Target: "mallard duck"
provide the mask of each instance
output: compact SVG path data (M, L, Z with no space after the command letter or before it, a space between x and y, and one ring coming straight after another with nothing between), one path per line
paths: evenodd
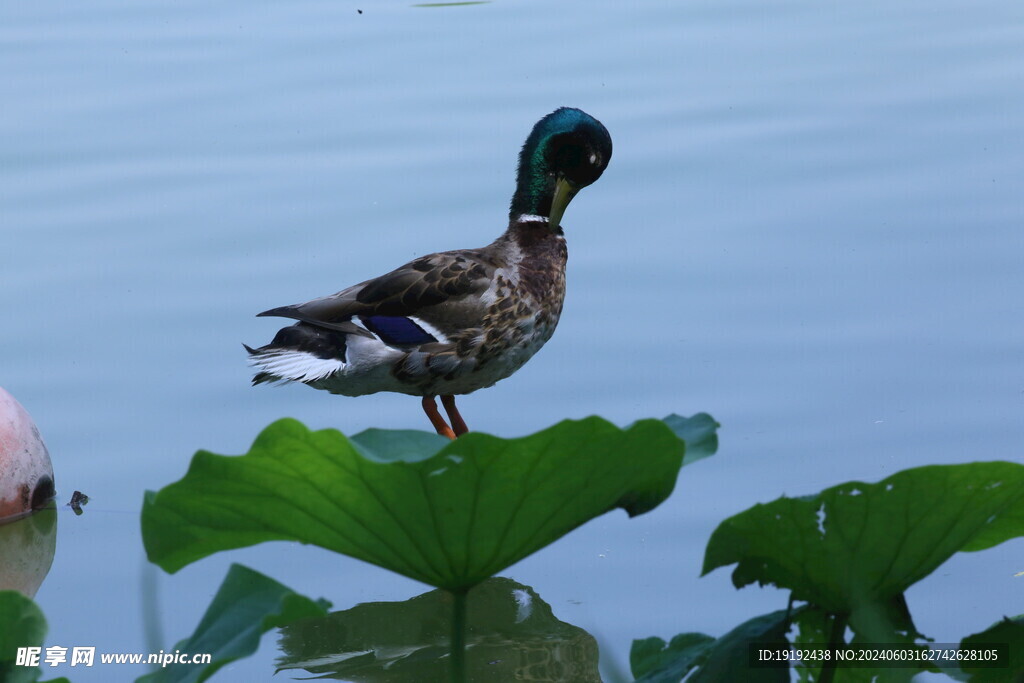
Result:
M436 432L453 439L469 430L455 405L455 396L490 386L514 373L548 341L558 323L565 295L566 243L560 223L565 209L579 190L599 179L613 154L610 134L599 121L577 108L560 108L536 122L519 155L516 189L511 201L508 229L486 247L442 252L420 257L386 274L305 303L270 309L257 315L290 318L299 321L279 331L271 343L257 349L246 346L251 364L258 369L252 383L298 382L336 394L354 396L389 391L422 397L422 406ZM451 424L440 415L434 399L439 395Z

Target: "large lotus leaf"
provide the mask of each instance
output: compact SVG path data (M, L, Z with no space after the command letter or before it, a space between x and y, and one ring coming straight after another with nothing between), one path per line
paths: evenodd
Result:
M448 591L434 590L406 601L367 603L322 617L301 620L281 629L280 647L284 653L278 666L293 675L304 669L318 678L366 683L385 683L399 681L441 681L449 679L453 597ZM479 681L557 680L578 683L599 683L597 642L588 632L559 620L533 589L506 578L491 578L474 587L468 593L466 623L466 680Z
M926 576L957 551L980 550L1024 534L1024 466L1004 461L943 466L929 466L902 471L876 484L849 482L803 498L782 498L767 504L760 504L724 521L714 532L706 550L703 573L737 562L732 581L738 588L756 581L793 590L793 598L810 602L833 614L850 614L850 625L864 638L879 634L889 641L900 628L906 636L913 626L899 623L892 606L898 604L905 589ZM897 626L886 634L885 621Z
M696 416L697 424L674 418L672 426L661 420L642 420L623 430L600 418L566 421L526 438L503 439L480 433L468 433L453 442L408 432L368 431L349 440L335 430L310 431L294 419L279 420L264 430L244 457L227 457L201 451L196 454L185 478L155 493L147 492L142 515L143 539L150 560L171 572L214 552L272 540L293 540L317 545L370 562L437 587L453 590L467 589L548 544L592 518L619 506L633 516L653 509L670 494L683 461L684 441L678 435L693 426L690 437L706 451L716 424L705 416Z
M206 680L227 663L255 653L263 633L300 619L326 615L329 604L322 600L314 601L297 593L268 577L244 566L233 564L192 636L176 645L174 650L183 653L203 653L212 655L211 663L203 665L183 664L170 664L137 679L137 683L199 683Z

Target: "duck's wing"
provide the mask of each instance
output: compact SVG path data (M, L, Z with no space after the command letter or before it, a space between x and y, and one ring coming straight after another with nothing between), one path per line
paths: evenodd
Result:
M456 326L465 318L475 318L474 310L482 306L481 296L489 287L498 265L486 249L444 252L421 257L384 275L358 284L331 295L300 304L271 309L257 315L290 318L325 328L365 336L373 336L360 326L350 321L355 317L371 320L410 316L427 320L432 324L448 319Z

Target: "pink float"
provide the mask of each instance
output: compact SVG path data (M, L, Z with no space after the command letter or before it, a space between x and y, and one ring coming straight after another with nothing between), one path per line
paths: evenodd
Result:
M29 514L35 510L45 506L55 494L53 469L47 449L30 415L8 392L0 387L0 523L11 521Z

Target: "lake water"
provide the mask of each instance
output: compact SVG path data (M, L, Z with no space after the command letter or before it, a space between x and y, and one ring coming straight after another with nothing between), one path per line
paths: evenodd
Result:
M242 454L261 427L286 414L317 428L428 428L416 399L405 396L335 397L303 387L251 388L242 343L265 344L279 325L254 313L326 294L432 251L486 244L504 229L517 151L534 121L560 105L580 106L604 122L614 139L615 156L601 181L579 194L563 220L570 248L569 294L559 329L547 347L514 377L460 401L471 427L505 436L527 434L563 418L599 414L622 425L643 417L710 412L722 423L719 454L682 472L674 497L645 517L607 514L503 573L535 589L561 618L598 636L607 670L625 670L632 639L695 630L718 636L749 617L785 607L788 594L772 589L733 590L727 570L699 579L704 544L722 518L783 494L804 495L853 478L874 481L914 465L1022 458L1024 421L1024 4L1010 0L903 2L511 2L428 9L405 2L54 2L0 4L0 383L31 411L50 447L62 504L76 488L93 497L82 517L61 513L56 560L37 597L51 624L47 644L145 653L142 587L154 580L165 648L192 631L230 563L238 560L340 610L367 600L405 600L428 587L316 548L271 544L216 556L171 575L148 575L137 523L143 492L180 479L196 449ZM919 631L946 643L1024 611L1021 540L982 553L958 555L906 594ZM214 681L271 680L275 638L267 636L257 657L221 670ZM62 668L75 681L130 680L138 668Z

